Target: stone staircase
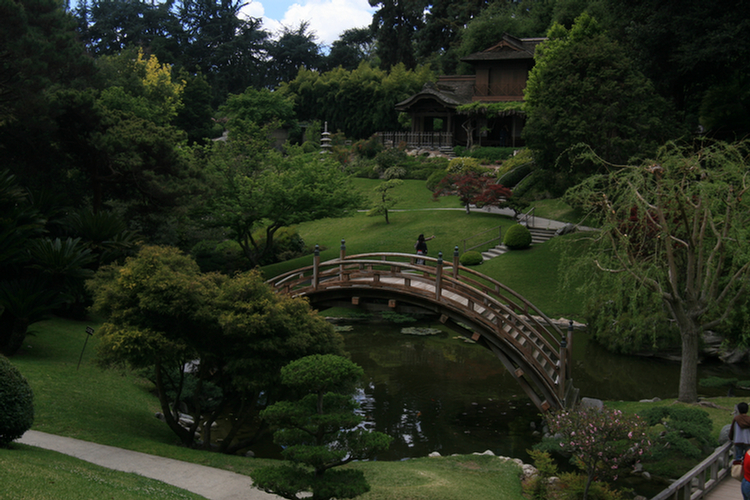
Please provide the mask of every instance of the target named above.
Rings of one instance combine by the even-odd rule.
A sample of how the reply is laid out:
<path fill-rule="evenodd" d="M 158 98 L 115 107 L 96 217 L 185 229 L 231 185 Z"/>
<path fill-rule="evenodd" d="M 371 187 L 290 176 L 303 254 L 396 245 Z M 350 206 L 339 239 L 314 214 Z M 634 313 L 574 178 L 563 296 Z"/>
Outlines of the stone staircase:
<path fill-rule="evenodd" d="M 529 227 L 532 238 L 532 245 L 544 243 L 556 235 L 556 229 L 538 228 Z M 481 253 L 485 261 L 506 253 L 509 249 L 503 244 L 500 245 Z"/>

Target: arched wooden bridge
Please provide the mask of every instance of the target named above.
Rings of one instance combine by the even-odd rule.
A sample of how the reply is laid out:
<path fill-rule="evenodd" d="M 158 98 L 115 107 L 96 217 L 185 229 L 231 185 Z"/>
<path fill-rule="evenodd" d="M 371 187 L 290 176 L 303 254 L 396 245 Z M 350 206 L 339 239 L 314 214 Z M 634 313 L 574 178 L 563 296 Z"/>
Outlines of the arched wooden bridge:
<path fill-rule="evenodd" d="M 572 327 L 565 333 L 531 303 L 500 282 L 459 264 L 457 246 L 451 263 L 445 262 L 440 254 L 438 258 L 424 257 L 424 264 L 417 264 L 413 254 L 393 253 L 371 253 L 347 256 L 343 239 L 339 258 L 321 263 L 317 247 L 312 265 L 283 274 L 268 281 L 278 292 L 307 297 L 314 308 L 320 310 L 336 306 L 363 308 L 367 310 L 389 310 L 402 313 L 430 313 L 438 315 L 442 323 L 493 352 L 515 378 L 540 411 L 573 406 L 578 396 L 570 378 Z"/>

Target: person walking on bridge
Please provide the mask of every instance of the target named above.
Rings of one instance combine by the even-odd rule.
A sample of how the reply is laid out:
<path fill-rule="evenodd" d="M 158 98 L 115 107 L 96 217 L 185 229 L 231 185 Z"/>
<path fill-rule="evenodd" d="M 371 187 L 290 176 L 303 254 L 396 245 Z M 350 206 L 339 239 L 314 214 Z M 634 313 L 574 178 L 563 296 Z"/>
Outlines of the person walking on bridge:
<path fill-rule="evenodd" d="M 432 237 L 425 238 L 424 234 L 420 234 L 415 245 L 415 250 L 418 255 L 427 255 L 428 252 L 426 242 L 435 238 L 434 234 Z M 422 265 L 425 263 L 425 259 L 417 259 L 416 262 L 417 264 Z"/>

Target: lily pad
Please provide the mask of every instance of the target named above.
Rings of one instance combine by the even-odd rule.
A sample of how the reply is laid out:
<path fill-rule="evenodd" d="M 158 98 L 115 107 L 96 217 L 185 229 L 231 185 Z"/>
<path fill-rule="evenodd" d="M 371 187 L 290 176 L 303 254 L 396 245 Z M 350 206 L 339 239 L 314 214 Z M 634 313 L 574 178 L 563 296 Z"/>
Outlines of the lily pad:
<path fill-rule="evenodd" d="M 429 335 L 435 335 L 441 332 L 441 330 L 433 328 L 413 327 L 406 327 L 401 330 L 401 334 L 422 336 Z"/>

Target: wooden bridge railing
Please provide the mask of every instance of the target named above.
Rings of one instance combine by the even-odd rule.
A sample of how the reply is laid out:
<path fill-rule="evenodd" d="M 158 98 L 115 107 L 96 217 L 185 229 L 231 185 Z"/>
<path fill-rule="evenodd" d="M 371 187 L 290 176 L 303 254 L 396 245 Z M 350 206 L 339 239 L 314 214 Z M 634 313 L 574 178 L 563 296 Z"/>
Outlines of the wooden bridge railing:
<path fill-rule="evenodd" d="M 554 396 L 554 400 L 547 403 L 558 407 L 563 406 L 572 350 L 572 332 L 565 334 L 541 311 L 520 295 L 500 282 L 459 264 L 457 246 L 451 263 L 444 261 L 441 254 L 436 258 L 423 256 L 424 264 L 416 264 L 416 255 L 400 253 L 370 253 L 347 256 L 343 239 L 339 258 L 322 262 L 316 247 L 313 265 L 285 273 L 268 281 L 276 290 L 295 296 L 342 288 L 369 288 L 388 289 L 415 296 L 449 307 L 493 332 L 502 343 L 521 355 Z"/>
<path fill-rule="evenodd" d="M 729 441 L 715 450 L 713 454 L 708 457 L 695 467 L 660 493 L 652 498 L 652 500 L 696 500 L 704 498 L 730 473 L 733 460 L 733 443 Z M 739 483 L 736 483 L 738 494 L 739 492 Z"/>

